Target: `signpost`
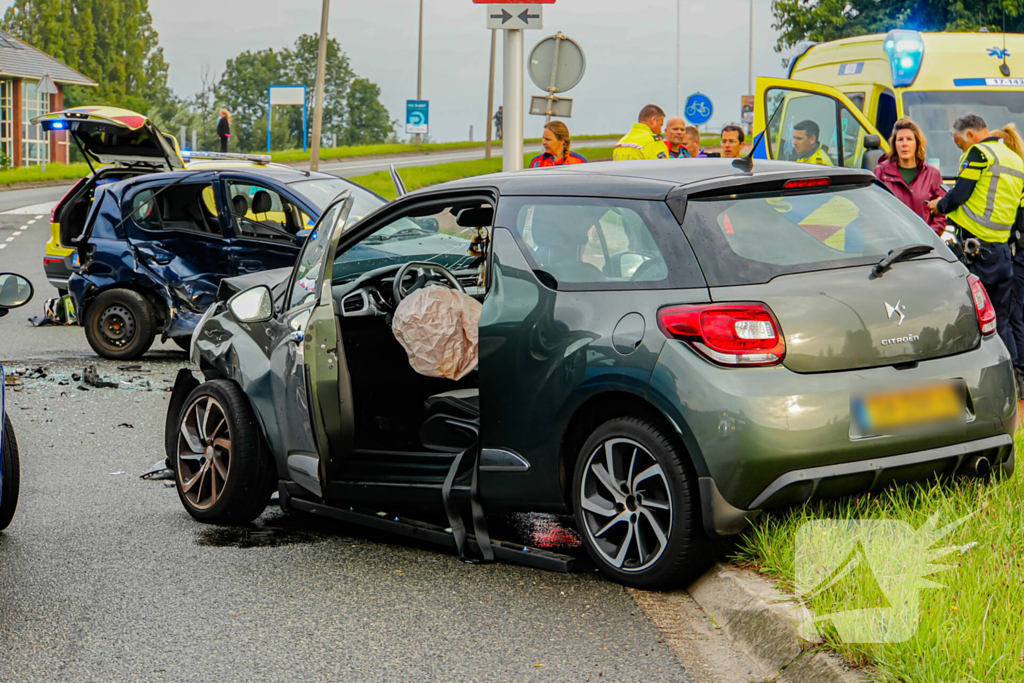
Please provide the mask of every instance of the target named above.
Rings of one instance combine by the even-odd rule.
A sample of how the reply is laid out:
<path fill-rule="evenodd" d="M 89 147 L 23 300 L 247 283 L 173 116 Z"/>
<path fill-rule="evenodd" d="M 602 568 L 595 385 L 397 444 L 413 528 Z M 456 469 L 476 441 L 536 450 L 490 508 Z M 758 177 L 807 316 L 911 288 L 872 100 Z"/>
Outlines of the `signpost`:
<path fill-rule="evenodd" d="M 534 0 L 530 2 L 503 2 L 491 0 L 474 0 L 474 4 L 485 4 L 487 28 L 504 30 L 503 75 L 504 136 L 503 171 L 521 170 L 523 166 L 524 147 L 523 142 L 523 94 L 524 86 L 523 69 L 524 51 L 522 29 L 539 29 L 543 27 L 543 4 L 551 4 L 556 0 Z"/>
<path fill-rule="evenodd" d="M 429 133 L 429 101 L 423 100 L 407 100 L 406 115 L 406 134 L 424 135 Z"/>
<path fill-rule="evenodd" d="M 58 94 L 58 89 L 47 72 L 40 80 L 37 86 L 37 94 L 44 95 L 48 98 L 47 103 L 47 111 L 50 111 L 49 100 L 49 96 Z M 47 163 L 49 155 L 49 146 L 47 146 L 47 150 L 43 157 L 42 169 L 45 174 Z M 52 138 L 52 136 L 47 136 L 47 138 Z"/>
<path fill-rule="evenodd" d="M 685 118 L 691 123 L 698 126 L 709 121 L 713 113 L 713 105 L 709 97 L 698 92 L 688 96 L 685 109 Z"/>
<path fill-rule="evenodd" d="M 303 106 L 302 118 L 303 122 L 303 152 L 307 149 L 308 128 L 307 105 L 307 86 L 301 85 L 271 85 L 268 89 L 268 120 L 267 143 L 267 152 L 271 152 L 272 112 L 274 106 Z"/>
<path fill-rule="evenodd" d="M 535 46 L 528 61 L 528 69 L 531 79 L 536 86 L 547 91 L 548 96 L 532 96 L 530 114 L 546 116 L 546 124 L 554 116 L 570 118 L 572 114 L 573 102 L 572 98 L 558 98 L 555 93 L 565 92 L 576 86 L 582 78 L 586 67 L 585 54 L 577 43 L 560 32 L 543 40 Z"/>

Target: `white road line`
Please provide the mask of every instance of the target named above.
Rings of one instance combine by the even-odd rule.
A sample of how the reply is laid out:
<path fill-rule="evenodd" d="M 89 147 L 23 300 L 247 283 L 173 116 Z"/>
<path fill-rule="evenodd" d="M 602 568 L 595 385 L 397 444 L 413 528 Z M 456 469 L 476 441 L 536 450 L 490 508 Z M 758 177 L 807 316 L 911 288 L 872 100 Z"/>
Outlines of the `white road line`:
<path fill-rule="evenodd" d="M 26 230 L 28 227 L 28 225 L 24 225 L 20 227 L 19 230 Z"/>
<path fill-rule="evenodd" d="M 39 218 L 34 218 L 28 221 L 28 225 L 34 224 L 38 219 Z"/>
<path fill-rule="evenodd" d="M 15 237 L 23 233 L 22 232 L 20 229 L 19 231 L 15 231 L 13 234 Z"/>
<path fill-rule="evenodd" d="M 6 238 L 6 242 L 10 242 L 14 240 L 14 238 L 13 236 L 11 237 Z"/>
<path fill-rule="evenodd" d="M 6 248 L 7 244 L 3 243 L 1 244 L 0 245 L 0 249 L 2 249 Z"/>

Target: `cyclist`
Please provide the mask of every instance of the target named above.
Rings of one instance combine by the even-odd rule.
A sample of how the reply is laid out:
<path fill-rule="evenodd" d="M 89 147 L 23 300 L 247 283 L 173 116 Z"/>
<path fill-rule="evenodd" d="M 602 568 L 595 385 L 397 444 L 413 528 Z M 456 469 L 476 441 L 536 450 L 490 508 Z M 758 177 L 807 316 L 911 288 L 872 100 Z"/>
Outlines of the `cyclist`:
<path fill-rule="evenodd" d="M 633 124 L 631 129 L 617 144 L 613 150 L 613 160 L 668 159 L 668 152 L 664 143 L 660 136 L 665 119 L 665 111 L 657 105 L 649 104 L 642 109 L 638 117 L 638 123 Z"/>

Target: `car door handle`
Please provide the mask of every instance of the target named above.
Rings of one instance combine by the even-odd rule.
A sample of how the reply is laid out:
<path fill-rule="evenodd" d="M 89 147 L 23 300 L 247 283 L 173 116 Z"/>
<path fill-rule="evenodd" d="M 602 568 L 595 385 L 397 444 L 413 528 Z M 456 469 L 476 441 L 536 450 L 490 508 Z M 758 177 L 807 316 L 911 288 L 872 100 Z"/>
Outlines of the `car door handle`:
<path fill-rule="evenodd" d="M 243 272 L 254 272 L 260 270 L 262 267 L 262 262 L 258 260 L 242 260 L 238 262 L 238 269 Z"/>
<path fill-rule="evenodd" d="M 138 252 L 140 253 L 145 260 L 155 263 L 159 265 L 164 265 L 171 262 L 174 258 L 173 254 L 161 250 L 157 250 L 147 247 L 137 247 Z"/>

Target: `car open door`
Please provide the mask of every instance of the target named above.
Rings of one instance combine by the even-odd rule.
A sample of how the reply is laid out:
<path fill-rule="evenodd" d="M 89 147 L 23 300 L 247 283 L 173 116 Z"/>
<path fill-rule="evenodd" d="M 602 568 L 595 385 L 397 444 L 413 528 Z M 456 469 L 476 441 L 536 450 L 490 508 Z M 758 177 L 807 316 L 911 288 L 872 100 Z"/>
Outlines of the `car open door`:
<path fill-rule="evenodd" d="M 802 155 L 794 148 L 793 133 L 797 125 L 811 123 L 818 129 L 817 141 L 831 165 L 873 170 L 880 156 L 876 150 L 888 151 L 888 145 L 857 107 L 844 94 L 829 86 L 796 80 L 773 78 L 757 78 L 755 103 L 755 157 L 783 160 L 796 160 Z M 878 136 L 876 141 L 868 136 Z"/>
<path fill-rule="evenodd" d="M 177 144 L 172 135 L 162 133 L 146 116 L 128 110 L 106 106 L 83 106 L 37 116 L 31 120 L 32 124 L 39 125 L 47 132 L 68 132 L 93 170 L 99 165 L 118 165 L 128 167 L 147 167 L 161 172 L 185 168 Z"/>
<path fill-rule="evenodd" d="M 273 367 L 287 369 L 284 373 L 273 372 L 274 382 L 281 381 L 284 386 L 274 388 L 273 395 L 287 397 L 274 405 L 278 424 L 294 426 L 282 431 L 290 476 L 297 484 L 319 496 L 323 494 L 332 457 L 339 457 L 351 451 L 354 431 L 354 418 L 350 378 L 341 338 L 340 327 L 331 290 L 334 255 L 355 201 L 349 195 L 329 207 L 309 237 L 294 268 L 281 306 L 282 311 L 271 331 L 271 362 Z M 294 425 L 307 425 L 307 429 L 296 429 Z"/>

